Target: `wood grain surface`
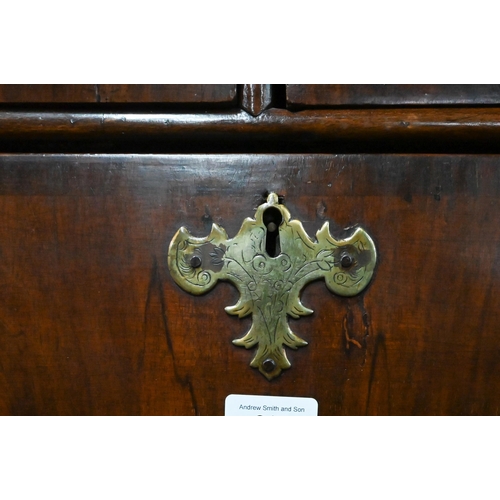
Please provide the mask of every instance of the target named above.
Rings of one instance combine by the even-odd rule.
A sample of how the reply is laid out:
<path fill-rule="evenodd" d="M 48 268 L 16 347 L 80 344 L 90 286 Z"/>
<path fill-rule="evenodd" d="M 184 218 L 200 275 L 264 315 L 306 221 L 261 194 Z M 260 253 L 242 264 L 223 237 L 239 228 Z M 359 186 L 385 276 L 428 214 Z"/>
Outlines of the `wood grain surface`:
<path fill-rule="evenodd" d="M 331 106 L 353 106 L 368 105 L 372 106 L 431 105 L 450 105 L 454 106 L 467 105 L 488 105 L 500 103 L 500 85 L 496 84 L 365 84 L 358 85 L 348 84 L 288 84 L 287 89 L 287 103 L 290 108 L 326 107 Z"/>
<path fill-rule="evenodd" d="M 134 85 L 112 84 L 37 84 L 15 85 L 1 84 L 0 89 L 0 103 L 154 103 L 174 103 L 189 104 L 198 103 L 227 104 L 235 102 L 237 95 L 237 84 L 231 84 L 138 84 Z"/>
<path fill-rule="evenodd" d="M 0 160 L 0 414 L 11 415 L 222 415 L 226 396 L 233 393 L 316 397 L 321 415 L 461 415 L 500 414 L 500 223 L 500 160 L 497 156 L 363 155 L 215 155 L 201 156 L 107 155 L 1 155 Z M 231 237 L 236 234 L 244 218 L 252 215 L 268 189 L 282 195 L 293 217 L 301 220 L 311 237 L 326 219 L 338 237 L 345 227 L 360 224 L 373 236 L 380 258 L 371 285 L 359 296 L 348 299 L 332 295 L 321 281 L 309 285 L 302 295 L 303 304 L 315 310 L 313 316 L 291 321 L 292 328 L 310 344 L 288 354 L 293 366 L 271 383 L 249 365 L 253 353 L 230 343 L 248 330 L 251 321 L 228 316 L 223 307 L 236 303 L 237 292 L 230 284 L 221 283 L 207 295 L 194 297 L 175 286 L 166 264 L 167 245 L 181 224 L 197 236 L 207 236 L 213 221 L 223 226 Z"/>

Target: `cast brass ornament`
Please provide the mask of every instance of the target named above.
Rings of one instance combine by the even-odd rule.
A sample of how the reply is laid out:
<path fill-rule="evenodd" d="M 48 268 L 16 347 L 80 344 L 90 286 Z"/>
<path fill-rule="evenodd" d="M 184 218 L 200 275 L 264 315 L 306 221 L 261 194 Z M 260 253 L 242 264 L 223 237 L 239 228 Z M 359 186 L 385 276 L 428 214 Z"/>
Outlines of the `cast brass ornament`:
<path fill-rule="evenodd" d="M 290 220 L 290 213 L 274 193 L 270 193 L 266 202 L 258 207 L 254 219 L 246 217 L 236 237 L 230 239 L 223 228 L 214 223 L 209 236 L 202 238 L 193 237 L 185 227 L 181 227 L 171 241 L 168 254 L 168 265 L 175 282 L 185 291 L 198 295 L 208 292 L 221 280 L 230 281 L 241 294 L 235 306 L 225 307 L 226 312 L 241 318 L 252 314 L 252 327 L 242 338 L 233 340 L 234 344 L 248 349 L 257 345 L 257 351 L 249 366 L 256 368 L 269 380 L 278 376 L 282 370 L 291 367 L 284 346 L 294 349 L 307 345 L 306 341 L 294 334 L 289 327 L 287 316 L 297 319 L 302 316 L 314 313 L 300 302 L 300 294 L 305 285 L 314 280 L 324 278 L 329 290 L 341 296 L 353 296 L 362 291 L 370 282 L 376 262 L 376 248 L 370 236 L 358 226 L 349 238 L 337 240 L 330 235 L 328 221 L 316 234 L 316 240 L 310 239 L 299 220 Z"/>

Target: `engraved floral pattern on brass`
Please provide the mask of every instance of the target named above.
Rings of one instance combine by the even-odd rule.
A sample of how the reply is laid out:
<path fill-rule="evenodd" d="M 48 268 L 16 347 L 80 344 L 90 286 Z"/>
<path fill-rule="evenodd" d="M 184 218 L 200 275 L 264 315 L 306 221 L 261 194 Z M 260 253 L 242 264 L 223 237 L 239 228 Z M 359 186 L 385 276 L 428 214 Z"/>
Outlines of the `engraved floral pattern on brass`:
<path fill-rule="evenodd" d="M 329 290 L 341 296 L 353 296 L 362 291 L 370 281 L 376 262 L 376 248 L 370 236 L 359 226 L 347 239 L 337 240 L 330 235 L 328 221 L 316 234 L 316 240 L 310 239 L 299 220 L 292 220 L 289 212 L 275 193 L 271 193 L 266 202 L 258 207 L 254 219 L 245 219 L 237 235 L 230 239 L 223 228 L 214 223 L 209 236 L 202 238 L 195 238 L 182 226 L 172 239 L 168 254 L 168 263 L 171 274 L 178 285 L 185 290 L 196 295 L 202 294 L 212 289 L 219 280 L 230 281 L 241 294 L 237 304 L 225 308 L 226 312 L 241 318 L 251 314 L 253 322 L 251 328 L 242 338 L 233 340 L 234 344 L 248 349 L 257 346 L 257 352 L 249 365 L 258 369 L 269 381 L 291 366 L 286 354 L 285 346 L 294 349 L 307 345 L 306 341 L 293 333 L 289 326 L 287 317 L 297 318 L 314 313 L 300 302 L 300 294 L 305 285 L 314 280 L 324 279 Z"/>

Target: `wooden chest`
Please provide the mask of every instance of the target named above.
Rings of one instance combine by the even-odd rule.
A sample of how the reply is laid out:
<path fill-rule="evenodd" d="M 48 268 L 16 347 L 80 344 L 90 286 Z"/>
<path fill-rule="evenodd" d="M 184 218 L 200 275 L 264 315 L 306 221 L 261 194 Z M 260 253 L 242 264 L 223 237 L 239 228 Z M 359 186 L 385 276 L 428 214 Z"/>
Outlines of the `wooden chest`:
<path fill-rule="evenodd" d="M 0 372 L 0 415 L 223 415 L 225 398 L 231 394 L 311 397 L 318 401 L 319 415 L 447 415 L 500 413 L 500 349 L 498 338 L 500 295 L 500 186 L 498 145 L 500 86 L 305 86 L 220 86 L 94 86 L 3 86 L 0 116 Z M 232 237 L 273 191 L 312 238 L 327 220 L 333 236 L 341 237 L 358 224 L 368 231 L 377 247 L 377 263 L 369 287 L 351 298 L 332 294 L 321 280 L 304 287 L 301 303 L 315 311 L 311 316 L 288 320 L 293 330 L 309 344 L 301 349 L 287 351 L 292 367 L 270 382 L 251 366 L 252 352 L 231 343 L 250 329 L 251 317 L 239 319 L 223 311 L 238 301 L 237 289 L 225 282 L 200 297 L 185 292 L 173 280 L 167 262 L 169 243 L 182 225 L 197 237 L 207 236 L 215 222 Z"/>

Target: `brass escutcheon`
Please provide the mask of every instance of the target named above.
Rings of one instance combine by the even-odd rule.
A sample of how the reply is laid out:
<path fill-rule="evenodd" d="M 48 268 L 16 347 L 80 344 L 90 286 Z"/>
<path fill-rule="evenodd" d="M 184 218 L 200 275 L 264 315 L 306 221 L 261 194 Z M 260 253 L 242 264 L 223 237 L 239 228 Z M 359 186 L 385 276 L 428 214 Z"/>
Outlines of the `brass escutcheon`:
<path fill-rule="evenodd" d="M 299 220 L 292 220 L 289 212 L 274 193 L 270 193 L 266 202 L 258 207 L 254 219 L 246 217 L 236 237 L 229 239 L 225 230 L 213 223 L 210 234 L 203 238 L 193 237 L 186 228 L 181 227 L 171 241 L 168 253 L 168 264 L 172 277 L 181 288 L 193 294 L 200 295 L 212 289 L 219 280 L 230 281 L 241 294 L 235 306 L 225 307 L 226 312 L 241 318 L 252 314 L 252 327 L 242 338 L 233 340 L 233 344 L 249 349 L 257 345 L 257 351 L 249 366 L 256 368 L 269 380 L 278 376 L 282 370 L 291 367 L 284 346 L 294 349 L 308 344 L 290 330 L 287 317 L 297 318 L 314 313 L 300 302 L 300 294 L 305 285 L 314 280 L 324 278 L 329 291 L 342 296 L 354 296 L 363 290 L 370 282 L 377 259 L 375 246 L 369 235 L 358 226 L 348 238 L 337 240 L 330 235 L 328 221 L 316 234 L 316 240 L 310 239 Z"/>

